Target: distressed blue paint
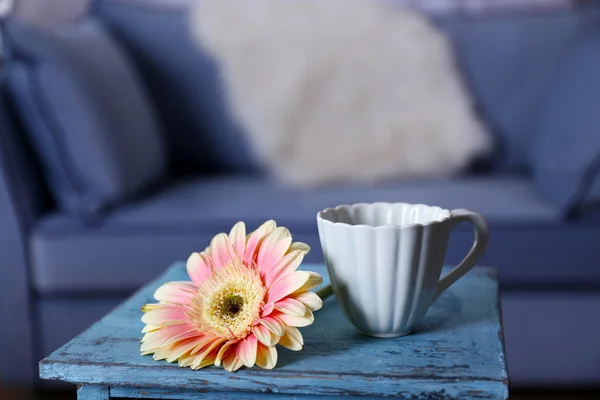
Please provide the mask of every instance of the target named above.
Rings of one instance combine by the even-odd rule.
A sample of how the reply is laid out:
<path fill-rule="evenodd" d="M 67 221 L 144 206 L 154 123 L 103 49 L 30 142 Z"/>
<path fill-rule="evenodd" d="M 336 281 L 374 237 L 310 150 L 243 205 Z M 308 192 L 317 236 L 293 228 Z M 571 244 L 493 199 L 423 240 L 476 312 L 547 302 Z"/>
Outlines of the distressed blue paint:
<path fill-rule="evenodd" d="M 340 395 L 320 395 L 316 397 L 312 395 L 293 395 L 273 393 L 260 393 L 259 397 L 256 392 L 207 392 L 201 389 L 193 391 L 183 389 L 154 389 L 123 387 L 112 387 L 110 391 L 111 397 L 120 398 L 185 400 L 211 398 L 228 400 L 256 399 L 307 400 L 327 400 L 340 399 Z M 449 385 L 448 387 L 432 391 L 430 384 L 417 379 L 408 379 L 402 381 L 404 388 L 391 395 L 395 398 L 439 400 L 460 399 L 506 399 L 506 387 L 499 382 L 495 385 L 490 385 L 487 391 L 483 392 L 477 383 L 460 387 Z M 348 396 L 344 395 L 343 399 L 365 400 L 365 396 Z M 372 385 L 378 385 L 375 381 Z"/>
<path fill-rule="evenodd" d="M 83 385 L 78 388 L 77 396 L 78 394 L 78 400 L 109 400 L 109 388 L 106 386 L 87 385 Z"/>
<path fill-rule="evenodd" d="M 308 395 L 425 398 L 441 399 L 468 398 L 507 399 L 507 378 L 501 329 L 497 279 L 492 269 L 474 269 L 439 298 L 413 334 L 405 337 L 390 339 L 376 339 L 359 335 L 343 316 L 333 297 L 326 300 L 323 309 L 317 311 L 315 324 L 301 329 L 305 339 L 305 348 L 299 353 L 280 348 L 278 365 L 274 370 L 244 369 L 232 374 L 215 367 L 196 371 L 138 355 L 143 325 L 140 320 L 142 304 L 153 302 L 152 293 L 165 281 L 186 279 L 184 264 L 176 264 L 162 276 L 142 289 L 124 304 L 40 363 L 40 376 L 45 379 L 56 379 L 75 383 L 108 386 L 112 397 L 159 398 L 163 396 L 174 399 L 197 398 L 200 393 L 223 396 L 227 393 L 236 398 L 251 397 L 268 393 L 304 398 Z M 303 268 L 321 272 L 327 281 L 325 269 L 322 265 L 308 265 Z"/>

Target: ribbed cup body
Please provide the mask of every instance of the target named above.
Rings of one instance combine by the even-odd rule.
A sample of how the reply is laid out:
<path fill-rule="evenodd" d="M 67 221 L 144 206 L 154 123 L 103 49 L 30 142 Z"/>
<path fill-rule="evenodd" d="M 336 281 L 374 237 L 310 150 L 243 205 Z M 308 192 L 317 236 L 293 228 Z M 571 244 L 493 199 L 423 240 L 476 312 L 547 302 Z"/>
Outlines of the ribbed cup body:
<path fill-rule="evenodd" d="M 346 316 L 362 334 L 379 337 L 393 337 L 408 334 L 423 317 L 435 298 L 451 227 L 449 211 L 436 207 L 398 203 L 372 203 L 340 206 L 320 212 L 317 217 L 320 240 L 335 295 Z"/>

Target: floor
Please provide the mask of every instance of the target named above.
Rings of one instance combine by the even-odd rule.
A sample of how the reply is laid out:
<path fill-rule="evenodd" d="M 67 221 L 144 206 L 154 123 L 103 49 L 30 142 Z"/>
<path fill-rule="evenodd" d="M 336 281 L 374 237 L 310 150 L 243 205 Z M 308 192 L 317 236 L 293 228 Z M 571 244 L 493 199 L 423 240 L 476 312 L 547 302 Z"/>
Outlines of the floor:
<path fill-rule="evenodd" d="M 510 398 L 512 400 L 596 400 L 600 399 L 600 389 L 599 391 L 573 392 L 562 391 L 558 392 L 553 392 L 545 391 L 541 392 L 537 391 L 519 391 L 512 394 Z M 4 389 L 0 388 L 0 400 L 76 400 L 76 395 L 74 391 L 70 392 L 65 392 L 38 394 L 28 390 Z"/>

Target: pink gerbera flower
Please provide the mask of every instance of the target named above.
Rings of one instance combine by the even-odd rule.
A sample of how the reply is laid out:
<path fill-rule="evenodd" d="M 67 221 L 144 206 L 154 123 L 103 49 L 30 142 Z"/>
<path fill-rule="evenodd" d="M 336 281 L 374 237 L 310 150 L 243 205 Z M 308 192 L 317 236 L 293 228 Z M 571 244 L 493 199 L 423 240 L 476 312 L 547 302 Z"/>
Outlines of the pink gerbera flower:
<path fill-rule="evenodd" d="M 187 261 L 187 271 L 192 281 L 170 282 L 158 288 L 154 295 L 158 303 L 144 305 L 142 321 L 146 324 L 141 347 L 141 355 L 153 354 L 155 360 L 178 361 L 180 367 L 202 368 L 214 364 L 232 372 L 244 365 L 250 367 L 256 365 L 271 370 L 277 363 L 276 343 L 292 350 L 300 350 L 303 345 L 303 337 L 297 328 L 309 325 L 314 321 L 313 311 L 322 307 L 322 298 L 309 290 L 323 283 L 321 276 L 315 272 L 296 271 L 304 256 L 310 249 L 305 243 L 294 242 L 288 229 L 276 226 L 275 221 L 268 221 L 247 236 L 244 222 L 237 223 L 228 235 L 221 233 L 213 238 L 209 248 L 200 253 L 193 253 Z"/>

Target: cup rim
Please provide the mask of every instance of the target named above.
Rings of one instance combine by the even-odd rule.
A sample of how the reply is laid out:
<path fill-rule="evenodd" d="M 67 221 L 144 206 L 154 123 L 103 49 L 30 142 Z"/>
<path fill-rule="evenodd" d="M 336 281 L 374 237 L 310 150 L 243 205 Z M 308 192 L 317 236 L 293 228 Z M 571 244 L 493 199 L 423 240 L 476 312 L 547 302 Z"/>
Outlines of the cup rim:
<path fill-rule="evenodd" d="M 336 226 L 343 226 L 351 228 L 372 229 L 378 229 L 382 228 L 387 229 L 391 228 L 396 229 L 408 229 L 416 227 L 424 227 L 444 222 L 452 218 L 451 210 L 437 206 L 433 206 L 425 204 L 417 203 L 416 204 L 404 202 L 374 202 L 370 203 L 364 202 L 359 203 L 347 204 L 343 204 L 333 207 L 329 207 L 322 210 L 317 213 L 317 219 L 325 223 Z M 351 224 L 344 222 L 332 221 L 324 217 L 323 214 L 330 211 L 336 211 L 343 208 L 355 208 L 359 206 L 363 206 L 372 207 L 378 205 L 385 205 L 390 207 L 395 206 L 400 206 L 423 207 L 436 209 L 443 214 L 443 217 L 422 223 L 417 223 L 417 222 L 404 225 L 390 224 L 383 224 L 374 226 L 367 224 Z"/>

